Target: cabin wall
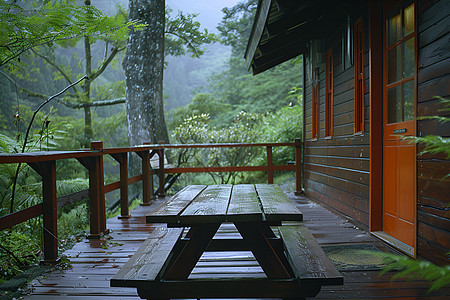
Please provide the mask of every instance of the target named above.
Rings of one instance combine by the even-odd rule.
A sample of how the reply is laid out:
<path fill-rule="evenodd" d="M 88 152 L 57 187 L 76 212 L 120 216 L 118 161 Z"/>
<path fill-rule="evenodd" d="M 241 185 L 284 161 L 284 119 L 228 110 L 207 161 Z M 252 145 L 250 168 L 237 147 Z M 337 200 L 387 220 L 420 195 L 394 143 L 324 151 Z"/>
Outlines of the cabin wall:
<path fill-rule="evenodd" d="M 369 190 L 370 140 L 369 113 L 368 26 L 368 10 L 364 7 L 362 15 L 364 30 L 365 126 L 363 135 L 354 134 L 354 93 L 355 79 L 353 66 L 344 70 L 342 60 L 341 30 L 337 30 L 335 34 L 321 41 L 319 65 L 316 59 L 312 59 L 308 50 L 304 56 L 305 66 L 304 113 L 305 117 L 304 184 L 306 194 L 313 199 L 352 219 L 363 228 L 367 228 L 369 224 Z M 450 116 L 448 112 L 440 111 L 443 107 L 441 100 L 435 96 L 450 99 L 450 79 L 449 6 L 447 0 L 417 0 L 418 55 L 417 60 L 417 117 L 426 116 Z M 449 260 L 446 254 L 450 248 L 450 213 L 448 208 L 450 197 L 450 177 L 445 177 L 449 174 L 450 162 L 444 154 L 422 154 L 417 158 L 417 255 L 439 264 L 448 264 Z M 325 139 L 325 52 L 333 46 L 333 103 L 333 135 L 331 139 Z M 319 127 L 317 139 L 312 139 L 312 96 L 313 76 L 307 73 L 316 68 L 319 72 Z M 417 118 L 417 136 L 431 135 L 450 136 L 449 123 L 440 123 L 435 120 L 424 120 Z M 417 148 L 418 154 L 424 149 L 420 143 Z"/>
<path fill-rule="evenodd" d="M 354 88 L 355 82 L 354 65 L 344 70 L 342 59 L 342 30 L 340 29 L 328 39 L 321 41 L 321 63 L 314 65 L 309 53 L 305 53 L 305 71 L 309 72 L 315 68 L 319 67 L 319 127 L 317 140 L 312 140 L 312 91 L 313 79 L 310 74 L 305 74 L 304 114 L 305 118 L 304 181 L 305 192 L 311 198 L 352 219 L 361 227 L 368 228 L 369 222 L 369 143 L 370 139 L 369 124 L 368 41 L 368 30 L 367 25 L 368 15 L 363 15 L 364 35 L 364 68 L 365 84 L 364 88 L 365 98 L 365 126 L 363 134 L 354 134 Z M 333 136 L 325 139 L 325 61 L 324 54 L 331 46 L 333 50 Z"/>
<path fill-rule="evenodd" d="M 420 0 L 418 4 L 418 61 L 417 116 L 445 116 L 449 117 L 449 113 L 440 111 L 444 107 L 439 99 L 435 98 L 436 95 L 450 100 L 450 40 L 449 32 L 450 20 L 449 16 L 450 6 L 447 0 L 434 1 Z M 446 256 L 450 247 L 450 212 L 448 208 L 450 197 L 450 177 L 443 179 L 450 171 L 450 161 L 442 154 L 435 155 L 426 154 L 418 156 L 417 171 L 418 176 L 417 181 L 418 194 L 417 198 L 418 238 L 418 255 L 440 264 L 448 264 L 449 260 Z M 449 138 L 450 134 L 450 123 L 440 123 L 434 120 L 418 120 L 417 129 L 418 136 L 439 135 Z M 419 145 L 418 152 L 424 149 Z"/>

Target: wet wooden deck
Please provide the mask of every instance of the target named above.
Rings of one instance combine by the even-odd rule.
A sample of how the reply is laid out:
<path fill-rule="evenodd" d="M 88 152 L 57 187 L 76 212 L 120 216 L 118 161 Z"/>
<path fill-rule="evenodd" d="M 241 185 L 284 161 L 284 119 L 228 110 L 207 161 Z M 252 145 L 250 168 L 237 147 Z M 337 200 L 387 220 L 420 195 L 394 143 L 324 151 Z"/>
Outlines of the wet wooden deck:
<path fill-rule="evenodd" d="M 150 206 L 142 206 L 132 211 L 130 219 L 120 220 L 116 218 L 109 219 L 107 227 L 112 231 L 108 243 L 108 247 L 104 249 L 85 240 L 77 244 L 70 250 L 65 253 L 71 261 L 73 268 L 65 271 L 55 271 L 33 281 L 28 291 L 29 295 L 23 298 L 35 300 L 46 299 L 52 300 L 60 299 L 69 300 L 73 299 L 84 300 L 96 299 L 100 300 L 107 299 L 139 299 L 135 288 L 113 288 L 109 286 L 109 280 L 137 249 L 146 238 L 149 232 L 159 225 L 145 224 L 145 217 L 146 213 L 156 208 L 164 199 L 159 199 Z M 342 272 L 345 282 L 344 286 L 335 286 L 323 287 L 320 293 L 313 299 L 371 299 L 375 298 L 398 299 L 448 299 L 450 295 L 450 288 L 443 289 L 436 293 L 427 293 L 429 284 L 419 281 L 404 281 L 400 280 L 390 281 L 392 274 L 378 276 L 379 271 L 348 271 Z M 354 243 L 363 243 L 372 244 L 385 251 L 390 251 L 387 247 L 362 230 L 357 228 L 351 223 L 339 217 L 304 197 L 298 197 L 288 192 L 289 197 L 296 203 L 304 215 L 304 221 L 321 245 L 342 245 Z M 235 277 L 236 272 L 250 276 L 264 276 L 261 269 L 252 258 L 251 253 L 243 252 L 228 254 L 212 253 L 205 254 L 191 276 L 196 277 L 208 276 Z M 221 234 L 234 234 L 232 228 L 225 226 Z"/>

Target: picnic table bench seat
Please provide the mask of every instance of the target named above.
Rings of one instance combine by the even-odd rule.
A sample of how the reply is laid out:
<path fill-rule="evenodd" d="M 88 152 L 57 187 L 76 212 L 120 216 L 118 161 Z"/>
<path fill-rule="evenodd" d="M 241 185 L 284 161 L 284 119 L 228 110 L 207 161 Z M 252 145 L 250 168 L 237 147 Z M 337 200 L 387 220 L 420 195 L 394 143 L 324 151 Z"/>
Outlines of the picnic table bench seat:
<path fill-rule="evenodd" d="M 111 286 L 129 286 L 134 287 L 139 286 L 143 283 L 158 280 L 158 276 L 176 243 L 183 231 L 183 228 L 168 228 L 158 227 L 153 230 L 148 237 L 138 249 L 135 253 L 116 274 L 111 280 Z"/>
<path fill-rule="evenodd" d="M 321 285 L 343 285 L 343 276 L 337 271 L 335 267 L 309 230 L 305 225 L 288 225 L 278 227 L 279 232 L 283 241 L 284 251 L 295 276 L 300 282 L 305 283 L 311 282 L 316 283 L 320 282 Z"/>

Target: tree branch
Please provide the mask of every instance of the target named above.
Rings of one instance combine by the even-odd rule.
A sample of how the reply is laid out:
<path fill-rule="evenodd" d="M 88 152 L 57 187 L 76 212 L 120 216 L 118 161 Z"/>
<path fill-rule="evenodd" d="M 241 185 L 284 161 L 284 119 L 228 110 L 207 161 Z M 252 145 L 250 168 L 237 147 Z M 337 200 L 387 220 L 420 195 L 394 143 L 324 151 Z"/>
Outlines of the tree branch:
<path fill-rule="evenodd" d="M 86 107 L 97 107 L 113 105 L 118 104 L 125 103 L 126 99 L 127 98 L 117 98 L 115 99 L 96 101 L 88 103 L 73 103 L 62 100 L 58 100 L 58 104 L 59 102 L 67 107 L 74 109 L 78 109 Z M 30 96 L 39 98 L 43 99 L 47 99 L 50 98 L 46 95 L 31 91 L 21 87 L 20 91 L 25 93 L 29 95 Z M 71 95 L 67 95 L 73 97 L 78 99 L 78 97 Z"/>
<path fill-rule="evenodd" d="M 39 41 L 42 40 L 42 42 L 38 42 L 24 46 L 23 46 L 18 50 L 10 50 L 11 54 L 9 55 L 2 61 L 0 57 L 0 66 L 6 65 L 6 64 L 15 59 L 25 52 L 29 50 L 39 46 L 57 42 L 66 40 L 82 38 L 86 34 L 73 34 L 75 35 L 59 38 L 57 37 L 63 33 L 60 32 L 50 37 L 40 38 Z M 130 26 L 131 24 L 128 23 L 116 28 L 112 28 L 104 32 L 100 32 L 95 34 L 89 34 L 88 37 L 93 37 L 110 34 L 110 33 L 118 30 L 121 28 Z M 20 43 L 19 40 L 15 45 Z M 17 48 L 19 47 L 14 47 Z"/>
<path fill-rule="evenodd" d="M 200 56 L 200 55 L 194 45 L 193 46 L 189 39 L 184 36 L 177 33 L 173 31 L 167 30 L 169 31 L 165 31 L 165 33 L 171 34 L 176 36 L 181 39 L 185 41 L 187 45 L 187 47 L 191 49 L 196 57 L 199 58 Z"/>
<path fill-rule="evenodd" d="M 75 104 L 61 100 L 57 101 L 60 103 L 70 108 L 77 109 L 88 107 L 97 107 L 113 105 L 118 104 L 125 103 L 126 99 L 124 98 L 116 98 L 118 99 L 104 100 L 100 101 L 96 101 L 89 103 L 83 103 Z"/>
<path fill-rule="evenodd" d="M 91 81 L 95 80 L 95 79 L 103 73 L 107 67 L 117 54 L 125 49 L 125 47 L 119 48 L 114 47 L 112 50 L 112 51 L 106 60 L 105 59 L 99 69 L 92 73 L 91 77 Z"/>
<path fill-rule="evenodd" d="M 36 92 L 31 91 L 22 87 L 20 87 L 20 92 L 23 92 L 29 95 L 29 96 L 43 99 L 48 99 L 48 95 L 41 94 Z"/>
<path fill-rule="evenodd" d="M 35 50 L 33 49 L 30 50 L 36 55 L 40 57 L 46 61 L 60 73 L 67 81 L 71 86 L 73 82 L 72 81 L 66 73 L 54 62 L 47 57 L 41 54 Z M 77 91 L 75 85 L 72 86 L 72 87 L 75 93 L 77 93 Z"/>

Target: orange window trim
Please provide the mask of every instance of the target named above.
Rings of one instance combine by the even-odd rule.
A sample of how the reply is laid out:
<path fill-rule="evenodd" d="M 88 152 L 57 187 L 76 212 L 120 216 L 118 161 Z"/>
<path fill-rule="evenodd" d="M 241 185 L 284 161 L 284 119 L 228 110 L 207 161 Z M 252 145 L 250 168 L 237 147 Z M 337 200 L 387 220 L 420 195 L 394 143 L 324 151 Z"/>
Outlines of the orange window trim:
<path fill-rule="evenodd" d="M 331 47 L 327 52 L 326 55 L 326 88 L 325 111 L 325 137 L 330 138 L 333 134 L 333 52 Z"/>
<path fill-rule="evenodd" d="M 354 90 L 355 92 L 354 99 L 355 97 L 354 114 L 354 133 L 364 133 L 364 121 L 365 116 L 364 97 L 364 77 L 363 54 L 363 26 L 362 19 L 360 19 L 355 23 L 354 36 L 354 56 L 355 82 L 355 86 Z"/>
<path fill-rule="evenodd" d="M 317 83 L 313 86 L 312 93 L 312 139 L 314 140 L 318 138 L 318 128 L 319 114 L 318 95 L 319 91 L 318 88 L 318 83 Z"/>

